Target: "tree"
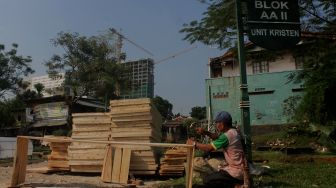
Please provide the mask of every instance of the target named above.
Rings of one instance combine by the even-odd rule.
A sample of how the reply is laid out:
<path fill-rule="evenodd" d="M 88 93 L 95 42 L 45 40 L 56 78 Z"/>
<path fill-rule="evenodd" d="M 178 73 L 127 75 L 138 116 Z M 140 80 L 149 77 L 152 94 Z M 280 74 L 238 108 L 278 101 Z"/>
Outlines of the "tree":
<path fill-rule="evenodd" d="M 207 45 L 215 45 L 222 49 L 235 46 L 237 37 L 236 36 L 236 18 L 235 11 L 236 9 L 235 4 L 236 0 L 200 0 L 205 4 L 209 5 L 206 11 L 203 13 L 204 17 L 199 20 L 194 20 L 187 24 L 184 24 L 180 32 L 185 34 L 184 40 L 186 40 L 192 43 L 199 41 Z M 325 31 L 334 32 L 336 25 L 336 5 L 334 0 L 299 0 L 299 4 L 301 16 L 301 27 L 303 31 Z"/>
<path fill-rule="evenodd" d="M 222 49 L 232 46 L 234 41 L 233 38 L 236 34 L 235 31 L 236 27 L 235 12 L 235 0 L 210 0 L 208 1 L 204 0 L 203 2 L 210 5 L 204 13 L 203 12 L 204 17 L 200 21 L 194 20 L 188 24 L 184 24 L 182 29 L 179 31 L 186 34 L 184 39 L 192 43 L 198 41 L 203 43 L 207 45 L 218 45 L 218 47 Z"/>
<path fill-rule="evenodd" d="M 23 79 L 22 77 L 33 73 L 34 72 L 30 67 L 30 63 L 32 60 L 30 56 L 24 57 L 21 55 L 17 55 L 17 51 L 18 45 L 16 44 L 12 44 L 12 49 L 9 51 L 5 51 L 5 47 L 4 45 L 0 45 L 0 98 L 4 97 L 4 94 L 8 92 L 17 92 L 19 85 L 22 81 Z"/>
<path fill-rule="evenodd" d="M 173 106 L 168 100 L 164 99 L 163 98 L 159 96 L 155 96 L 152 100 L 152 101 L 157 109 L 160 113 L 163 118 L 166 119 L 171 119 L 173 115 L 172 111 L 173 107 Z"/>
<path fill-rule="evenodd" d="M 42 93 L 44 89 L 45 88 L 43 84 L 39 83 L 38 83 L 34 85 L 35 90 L 36 89 L 38 97 L 40 98 L 44 96 L 43 95 Z"/>
<path fill-rule="evenodd" d="M 75 96 L 91 96 L 99 98 L 116 98 L 116 87 L 117 83 L 121 89 L 127 88 L 128 84 L 127 83 L 128 78 L 124 76 L 126 69 L 121 64 L 117 64 L 117 59 L 114 55 L 114 47 L 109 42 L 108 37 L 104 36 L 95 36 L 89 37 L 81 36 L 77 33 L 70 33 L 60 32 L 57 38 L 53 40 L 53 44 L 57 47 L 63 47 L 65 50 L 62 55 L 54 55 L 45 64 L 48 68 L 48 73 L 50 77 L 58 77 L 60 72 L 65 71 L 65 84 L 63 85 L 70 87 Z"/>
<path fill-rule="evenodd" d="M 336 120 L 335 110 L 334 106 L 336 105 L 335 98 L 333 92 L 336 90 L 334 81 L 335 79 L 335 68 L 336 64 L 335 59 L 336 53 L 335 46 L 335 42 L 329 42 L 336 36 L 330 36 L 314 40 L 312 45 L 301 46 L 301 51 L 297 48 L 295 53 L 305 57 L 303 70 L 290 76 L 292 80 L 299 81 L 304 81 L 305 92 L 297 111 L 298 115 L 303 120 L 321 124 L 327 124 Z M 204 17 L 199 21 L 192 21 L 188 24 L 184 24 L 180 32 L 185 33 L 184 39 L 192 43 L 199 41 L 209 45 L 216 45 L 221 49 L 235 46 L 236 41 L 235 0 L 203 0 L 202 2 L 209 4 L 208 9 L 203 13 Z M 303 31 L 330 33 L 336 32 L 336 5 L 334 0 L 299 0 L 299 4 L 301 16 L 301 27 Z M 257 54 L 260 58 L 265 58 L 274 57 L 274 52 L 268 51 L 261 55 Z M 253 58 L 253 56 L 248 56 L 248 58 Z"/>
<path fill-rule="evenodd" d="M 13 126 L 15 123 L 15 119 L 12 112 L 14 110 L 20 109 L 25 107 L 25 105 L 23 101 L 18 98 L 15 98 L 11 99 L 5 99 L 4 101 L 0 101 L 0 120 L 1 118 L 0 124 L 0 128 Z"/>
<path fill-rule="evenodd" d="M 201 120 L 206 118 L 206 107 L 203 107 L 197 106 L 192 108 L 190 113 L 191 117 L 195 118 L 196 119 Z"/>
<path fill-rule="evenodd" d="M 303 69 L 290 75 L 289 77 L 291 81 L 297 82 L 304 81 L 304 94 L 295 114 L 296 119 L 302 120 L 324 125 L 329 124 L 336 120 L 336 100 L 335 96 L 336 86 L 335 79 L 336 81 L 336 41 L 330 42 L 330 39 L 316 39 L 313 45 L 307 45 L 293 52 L 303 57 Z"/>

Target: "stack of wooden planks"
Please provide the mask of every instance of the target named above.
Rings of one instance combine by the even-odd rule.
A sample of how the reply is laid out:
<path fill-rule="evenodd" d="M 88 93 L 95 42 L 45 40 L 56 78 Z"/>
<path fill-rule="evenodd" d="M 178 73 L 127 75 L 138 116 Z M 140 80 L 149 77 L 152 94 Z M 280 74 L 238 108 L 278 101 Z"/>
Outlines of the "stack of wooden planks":
<path fill-rule="evenodd" d="M 111 141 L 134 142 L 142 142 L 146 143 L 155 142 L 161 142 L 161 130 L 162 118 L 160 114 L 150 100 L 151 99 L 144 99 L 115 100 L 110 101 L 110 112 L 112 120 L 111 127 Z M 154 148 L 144 146 L 140 147 L 132 147 L 130 167 L 130 173 L 136 175 L 142 175 L 155 174 L 158 168 L 158 162 L 156 152 Z"/>
<path fill-rule="evenodd" d="M 51 154 L 48 157 L 48 168 L 51 170 L 69 170 L 68 155 L 68 147 L 70 144 L 70 142 L 51 142 L 47 144 L 49 145 L 51 150 Z M 44 137 L 51 138 L 56 138 L 67 139 L 68 137 L 47 136 L 46 136 Z"/>
<path fill-rule="evenodd" d="M 111 119 L 109 113 L 77 113 L 72 115 L 73 126 L 72 139 L 77 140 L 95 140 L 108 141 L 111 133 L 110 132 Z M 104 155 L 106 151 L 106 145 L 102 144 L 89 143 L 73 142 L 69 147 L 68 154 L 69 152 L 69 160 L 70 170 L 73 172 L 101 172 L 104 158 Z"/>
<path fill-rule="evenodd" d="M 185 166 L 184 165 L 186 161 L 187 155 L 187 149 L 185 148 L 172 148 L 174 149 L 169 149 L 165 152 L 164 156 L 165 157 L 161 159 L 161 163 L 160 170 L 159 172 L 161 176 L 183 176 L 185 170 Z"/>

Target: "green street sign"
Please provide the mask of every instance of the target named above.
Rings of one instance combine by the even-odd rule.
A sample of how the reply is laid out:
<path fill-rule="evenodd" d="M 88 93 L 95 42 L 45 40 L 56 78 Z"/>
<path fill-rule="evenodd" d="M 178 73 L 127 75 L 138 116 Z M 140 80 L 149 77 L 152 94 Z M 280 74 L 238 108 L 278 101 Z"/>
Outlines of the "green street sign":
<path fill-rule="evenodd" d="M 266 49 L 273 50 L 285 49 L 290 48 L 296 45 L 300 40 L 300 18 L 299 11 L 298 0 L 249 0 L 247 5 L 248 7 L 248 18 L 247 22 L 248 26 L 248 32 L 249 40 L 257 45 Z"/>

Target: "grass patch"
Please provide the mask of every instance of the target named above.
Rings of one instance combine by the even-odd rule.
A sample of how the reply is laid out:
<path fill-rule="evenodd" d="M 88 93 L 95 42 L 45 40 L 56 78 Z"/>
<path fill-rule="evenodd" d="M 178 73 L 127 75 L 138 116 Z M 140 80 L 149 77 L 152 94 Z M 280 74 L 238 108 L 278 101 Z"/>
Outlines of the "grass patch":
<path fill-rule="evenodd" d="M 295 188 L 304 187 L 334 187 L 336 184 L 336 165 L 334 164 L 303 163 L 297 164 L 289 163 L 285 163 L 273 162 L 267 165 L 271 166 L 270 175 L 263 176 L 257 177 L 253 177 L 254 187 L 273 187 L 271 188 L 280 187 L 291 187 Z M 175 179 L 169 180 L 156 186 L 156 188 L 185 188 L 185 178 L 179 178 Z M 200 179 L 193 179 L 193 186 L 195 187 L 202 184 Z"/>
<path fill-rule="evenodd" d="M 268 162 L 264 164 L 257 164 L 257 166 L 266 165 L 270 167 L 269 174 L 263 176 L 253 177 L 254 187 L 294 187 L 335 187 L 336 183 L 336 155 L 292 155 L 288 156 L 281 152 L 253 151 L 253 160 L 258 158 Z M 172 179 L 158 185 L 157 188 L 181 188 L 185 187 L 185 178 L 179 178 L 177 179 Z M 193 187 L 197 187 L 202 184 L 202 180 L 193 178 Z"/>
<path fill-rule="evenodd" d="M 185 182 L 185 177 L 180 177 L 182 178 L 172 179 L 167 181 L 159 184 L 154 187 L 156 188 L 185 188 L 186 183 Z M 202 185 L 202 180 L 199 178 L 193 178 L 193 187 L 197 186 L 198 185 Z"/>
<path fill-rule="evenodd" d="M 295 163 L 297 164 L 289 163 L 282 163 L 274 162 L 269 164 L 271 167 L 270 176 L 254 177 L 254 183 L 255 187 L 265 187 L 269 186 L 276 187 L 334 187 L 336 184 L 336 164 L 316 163 Z"/>

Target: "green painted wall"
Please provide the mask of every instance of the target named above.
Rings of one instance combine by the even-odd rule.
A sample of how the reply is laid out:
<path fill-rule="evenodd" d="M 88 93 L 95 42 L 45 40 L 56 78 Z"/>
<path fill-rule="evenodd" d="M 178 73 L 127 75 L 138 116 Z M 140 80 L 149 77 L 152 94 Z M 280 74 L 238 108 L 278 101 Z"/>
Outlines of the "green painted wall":
<path fill-rule="evenodd" d="M 283 116 L 283 101 L 291 96 L 302 95 L 301 84 L 287 83 L 288 81 L 287 77 L 292 71 L 283 71 L 285 72 L 265 73 L 252 75 L 248 75 L 248 83 L 250 102 L 250 113 L 251 125 L 261 125 L 282 124 L 287 123 L 288 117 Z M 225 110 L 231 113 L 233 120 L 240 124 L 240 110 L 239 106 L 240 96 L 240 91 L 239 87 L 240 83 L 240 76 L 234 77 L 226 77 L 206 79 L 206 105 L 208 110 L 211 105 L 211 115 L 212 120 L 220 110 Z"/>

